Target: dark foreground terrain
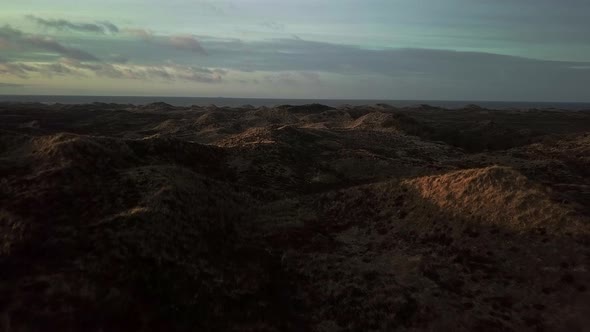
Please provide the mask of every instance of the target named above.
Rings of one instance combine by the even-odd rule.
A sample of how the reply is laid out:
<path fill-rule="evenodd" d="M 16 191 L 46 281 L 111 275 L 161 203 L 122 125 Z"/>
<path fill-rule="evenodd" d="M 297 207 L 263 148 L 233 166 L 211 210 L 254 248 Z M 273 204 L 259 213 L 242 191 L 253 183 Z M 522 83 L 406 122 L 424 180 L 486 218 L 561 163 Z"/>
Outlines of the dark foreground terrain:
<path fill-rule="evenodd" d="M 0 104 L 0 331 L 564 331 L 590 331 L 590 111 L 527 110 L 497 111 L 471 106 L 457 111 L 424 106 L 397 109 L 386 105 L 332 108 L 320 105 L 228 108 L 206 107 L 179 108 L 161 103 L 140 106 L 108 104 L 68 105 Z"/>

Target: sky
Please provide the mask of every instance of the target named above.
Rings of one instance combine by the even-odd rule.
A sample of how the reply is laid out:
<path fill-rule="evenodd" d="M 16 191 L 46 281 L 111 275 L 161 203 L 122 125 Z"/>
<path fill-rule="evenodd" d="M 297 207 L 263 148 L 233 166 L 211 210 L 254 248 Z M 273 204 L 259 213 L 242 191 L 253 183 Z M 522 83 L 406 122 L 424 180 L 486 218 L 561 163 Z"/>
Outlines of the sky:
<path fill-rule="evenodd" d="M 340 99 L 468 100 L 590 102 L 590 1 L 585 0 L 218 0 L 3 0 L 0 15 L 0 94 L 110 95 Z"/>

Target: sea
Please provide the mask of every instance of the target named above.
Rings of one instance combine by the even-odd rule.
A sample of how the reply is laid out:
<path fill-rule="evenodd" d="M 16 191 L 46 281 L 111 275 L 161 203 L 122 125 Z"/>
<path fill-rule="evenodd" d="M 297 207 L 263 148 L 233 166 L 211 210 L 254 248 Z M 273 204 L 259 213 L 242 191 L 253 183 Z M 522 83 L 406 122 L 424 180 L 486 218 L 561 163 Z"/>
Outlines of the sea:
<path fill-rule="evenodd" d="M 387 104 L 397 107 L 405 107 L 425 104 L 433 106 L 452 109 L 459 108 L 472 104 L 489 109 L 539 109 L 582 110 L 590 110 L 590 102 L 531 102 L 521 101 L 517 102 L 511 101 L 464 101 L 442 100 L 377 100 L 345 99 L 277 99 L 243 98 L 201 97 L 171 97 L 149 96 L 84 96 L 38 95 L 0 95 L 0 102 L 35 102 L 53 104 L 83 104 L 95 102 L 142 105 L 157 102 L 162 102 L 176 106 L 202 106 L 215 105 L 219 107 L 237 107 L 248 105 L 257 107 L 261 106 L 298 105 L 318 103 L 334 107 L 345 105 L 358 106 L 362 105 Z"/>

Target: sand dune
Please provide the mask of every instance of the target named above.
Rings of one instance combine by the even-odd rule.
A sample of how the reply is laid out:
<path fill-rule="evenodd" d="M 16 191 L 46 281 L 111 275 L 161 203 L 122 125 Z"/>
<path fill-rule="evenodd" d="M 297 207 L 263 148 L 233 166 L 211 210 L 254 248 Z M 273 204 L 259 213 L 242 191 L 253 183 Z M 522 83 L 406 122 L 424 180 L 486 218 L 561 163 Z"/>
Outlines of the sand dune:
<path fill-rule="evenodd" d="M 583 330 L 589 326 L 588 247 L 590 240 L 590 114 L 584 112 L 487 110 L 474 106 L 452 111 L 426 106 L 395 108 L 387 105 L 330 107 L 318 104 L 269 108 L 178 107 L 161 103 L 139 106 L 94 103 L 83 105 L 0 104 L 0 329 L 8 331 L 60 330 L 157 331 L 217 330 L 222 331 L 492 331 L 502 330 L 537 331 Z"/>

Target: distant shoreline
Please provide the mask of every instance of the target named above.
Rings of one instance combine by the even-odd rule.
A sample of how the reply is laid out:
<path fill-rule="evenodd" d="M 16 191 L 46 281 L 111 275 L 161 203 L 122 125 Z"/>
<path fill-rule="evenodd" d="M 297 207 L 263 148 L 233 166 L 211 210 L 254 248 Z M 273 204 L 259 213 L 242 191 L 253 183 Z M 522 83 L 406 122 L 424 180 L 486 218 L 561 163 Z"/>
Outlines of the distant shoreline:
<path fill-rule="evenodd" d="M 575 110 L 590 110 L 590 102 L 533 102 L 493 101 L 463 101 L 441 100 L 377 100 L 369 99 L 365 100 L 357 99 L 293 99 L 235 98 L 213 97 L 192 97 L 128 96 L 76 96 L 42 95 L 0 95 L 0 102 L 38 102 L 43 103 L 82 104 L 95 102 L 142 105 L 157 102 L 162 102 L 176 106 L 189 106 L 193 105 L 200 106 L 214 105 L 222 107 L 237 107 L 245 105 L 251 105 L 256 107 L 265 106 L 269 107 L 288 104 L 295 105 L 318 103 L 335 107 L 345 105 L 355 106 L 384 103 L 397 107 L 405 107 L 425 104 L 438 107 L 455 109 L 474 104 L 484 108 L 495 109 L 529 109 L 533 108 L 546 109 Z"/>

